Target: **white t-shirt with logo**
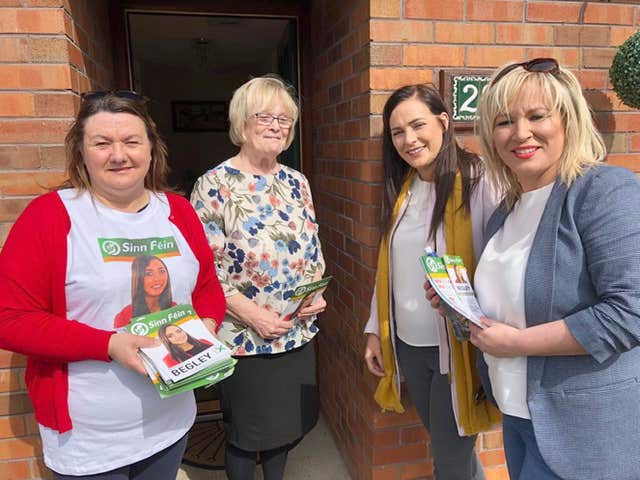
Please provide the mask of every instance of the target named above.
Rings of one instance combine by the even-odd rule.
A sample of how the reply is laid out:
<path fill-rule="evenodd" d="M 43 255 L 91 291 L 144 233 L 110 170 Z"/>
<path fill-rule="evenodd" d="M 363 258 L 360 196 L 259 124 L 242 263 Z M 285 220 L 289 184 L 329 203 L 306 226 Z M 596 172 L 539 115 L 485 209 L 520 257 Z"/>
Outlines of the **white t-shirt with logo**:
<path fill-rule="evenodd" d="M 145 291 L 162 290 L 166 309 L 174 304 L 192 303 L 191 294 L 195 286 L 199 270 L 198 262 L 181 232 L 169 219 L 170 207 L 165 195 L 151 195 L 150 204 L 139 213 L 126 213 L 113 210 L 101 204 L 86 192 L 76 196 L 76 190 L 60 190 L 59 194 L 70 217 L 71 227 L 67 240 L 66 300 L 68 317 L 103 330 L 116 330 L 116 319 L 141 314 L 135 304 L 147 304 Z M 145 459 L 178 441 L 190 429 L 195 417 L 195 401 L 191 391 L 166 399 L 161 399 L 149 378 L 122 366 L 118 362 L 79 361 L 68 363 L 68 404 L 73 426 L 72 430 L 62 433 L 40 425 L 46 463 L 56 472 L 68 475 L 88 475 L 112 470 Z M 165 275 L 153 285 L 146 286 L 141 275 L 150 275 L 148 270 L 133 271 L 133 259 L 142 256 Z"/>

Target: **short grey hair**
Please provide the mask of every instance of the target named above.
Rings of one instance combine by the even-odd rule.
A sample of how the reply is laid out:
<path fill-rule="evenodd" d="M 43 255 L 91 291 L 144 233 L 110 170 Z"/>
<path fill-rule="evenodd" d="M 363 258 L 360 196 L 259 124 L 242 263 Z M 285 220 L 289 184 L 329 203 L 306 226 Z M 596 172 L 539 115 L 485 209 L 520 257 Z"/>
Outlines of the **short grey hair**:
<path fill-rule="evenodd" d="M 289 147 L 294 140 L 298 115 L 298 107 L 295 99 L 296 95 L 294 89 L 276 75 L 270 74 L 251 79 L 236 89 L 230 102 L 229 113 L 230 128 L 229 135 L 233 144 L 240 147 L 247 141 L 244 135 L 245 124 L 250 116 L 270 106 L 276 99 L 282 102 L 287 114 L 293 121 L 288 133 L 285 149 Z"/>

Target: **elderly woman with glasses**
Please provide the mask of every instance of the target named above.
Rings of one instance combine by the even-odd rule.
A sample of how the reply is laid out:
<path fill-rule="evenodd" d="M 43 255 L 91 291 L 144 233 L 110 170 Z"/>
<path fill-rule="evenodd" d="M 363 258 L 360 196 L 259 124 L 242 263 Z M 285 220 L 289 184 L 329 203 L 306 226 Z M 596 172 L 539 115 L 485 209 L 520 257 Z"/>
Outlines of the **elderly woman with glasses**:
<path fill-rule="evenodd" d="M 482 351 L 479 364 L 486 388 L 503 413 L 503 436 L 508 467 L 511 479 L 637 480 L 640 469 L 640 348 L 640 262 L 640 186 L 635 175 L 627 170 L 603 164 L 607 152 L 575 76 L 552 59 L 536 59 L 528 62 L 508 65 L 498 70 L 479 103 L 480 135 L 487 170 L 506 197 L 487 224 L 484 248 L 475 275 L 475 286 L 480 304 L 486 316 L 483 329 L 471 325 L 471 341 Z M 433 306 L 439 304 L 432 289 L 427 290 Z"/>
<path fill-rule="evenodd" d="M 150 278 L 148 287 L 165 290 L 171 273 L 170 298 L 180 303 L 191 304 L 213 332 L 225 313 L 225 302 L 202 226 L 187 200 L 170 192 L 166 181 L 168 152 L 147 110 L 144 98 L 130 91 L 93 92 L 84 96 L 77 117 L 66 138 L 68 179 L 61 188 L 34 199 L 16 221 L 0 254 L 0 348 L 27 355 L 26 382 L 41 434 L 45 464 L 54 471 L 54 479 L 126 479 L 130 480 L 175 479 L 196 410 L 192 391 L 161 400 L 147 375 L 138 351 L 140 347 L 155 346 L 159 341 L 114 330 L 113 317 L 132 301 L 132 264 L 136 257 L 152 254 L 162 258 L 163 279 Z"/>
<path fill-rule="evenodd" d="M 266 480 L 282 479 L 288 452 L 317 422 L 318 406 L 313 338 L 319 330 L 314 322 L 317 314 L 324 310 L 326 303 L 322 298 L 301 309 L 291 320 L 280 318 L 296 286 L 321 278 L 325 267 L 318 236 L 318 229 L 309 184 L 303 174 L 278 162 L 278 155 L 293 142 L 298 111 L 291 89 L 275 76 L 264 76 L 250 80 L 236 90 L 230 103 L 230 138 L 240 151 L 202 176 L 196 184 L 191 200 L 203 223 L 214 255 L 227 301 L 227 311 L 218 336 L 232 348 L 238 361 L 234 375 L 220 384 L 226 439 L 225 468 L 230 480 L 253 479 L 256 462 L 259 457 Z"/>

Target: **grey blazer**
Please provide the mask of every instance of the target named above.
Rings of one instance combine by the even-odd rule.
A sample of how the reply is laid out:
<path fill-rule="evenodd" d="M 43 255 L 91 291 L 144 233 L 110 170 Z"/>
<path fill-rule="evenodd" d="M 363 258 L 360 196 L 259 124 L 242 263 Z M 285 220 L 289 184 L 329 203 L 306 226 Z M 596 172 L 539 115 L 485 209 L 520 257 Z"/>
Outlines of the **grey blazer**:
<path fill-rule="evenodd" d="M 564 318 L 573 335 L 589 354 L 578 356 L 529 357 L 527 361 L 527 400 L 537 441 L 544 460 L 557 475 L 564 479 L 587 480 L 640 480 L 640 348 L 635 348 L 640 342 L 640 184 L 634 174 L 625 169 L 603 165 L 589 169 L 569 187 L 556 181 L 546 205 L 530 253 L 525 275 L 525 310 L 527 327 Z M 485 244 L 501 227 L 509 213 L 503 203 L 494 213 L 487 226 Z M 478 365 L 486 392 L 490 392 L 487 367 L 480 352 Z"/>

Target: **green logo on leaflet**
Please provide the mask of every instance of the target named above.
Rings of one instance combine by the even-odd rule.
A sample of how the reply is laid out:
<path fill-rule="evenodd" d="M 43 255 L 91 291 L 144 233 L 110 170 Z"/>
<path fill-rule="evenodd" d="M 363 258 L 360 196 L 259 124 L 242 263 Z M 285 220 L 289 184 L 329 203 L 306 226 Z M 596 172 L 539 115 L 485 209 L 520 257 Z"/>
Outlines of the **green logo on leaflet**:
<path fill-rule="evenodd" d="M 190 320 L 199 318 L 193 309 L 191 305 L 183 304 L 171 308 L 133 318 L 126 329 L 129 332 L 138 335 L 156 337 L 159 329 L 166 324 L 171 324 L 180 325 Z"/>
<path fill-rule="evenodd" d="M 446 272 L 445 265 L 439 257 L 429 256 L 422 256 L 421 259 L 425 268 L 427 272 L 432 273 L 442 273 Z"/>
<path fill-rule="evenodd" d="M 98 241 L 101 254 L 105 262 L 116 261 L 131 261 L 136 257 L 144 255 L 156 256 L 161 258 L 181 255 L 174 237 L 169 237 L 158 237 L 138 239 L 112 238 L 98 238 Z"/>
<path fill-rule="evenodd" d="M 143 323 L 136 323 L 131 326 L 131 333 L 142 336 L 146 336 L 149 332 L 149 329 L 147 325 Z"/>

